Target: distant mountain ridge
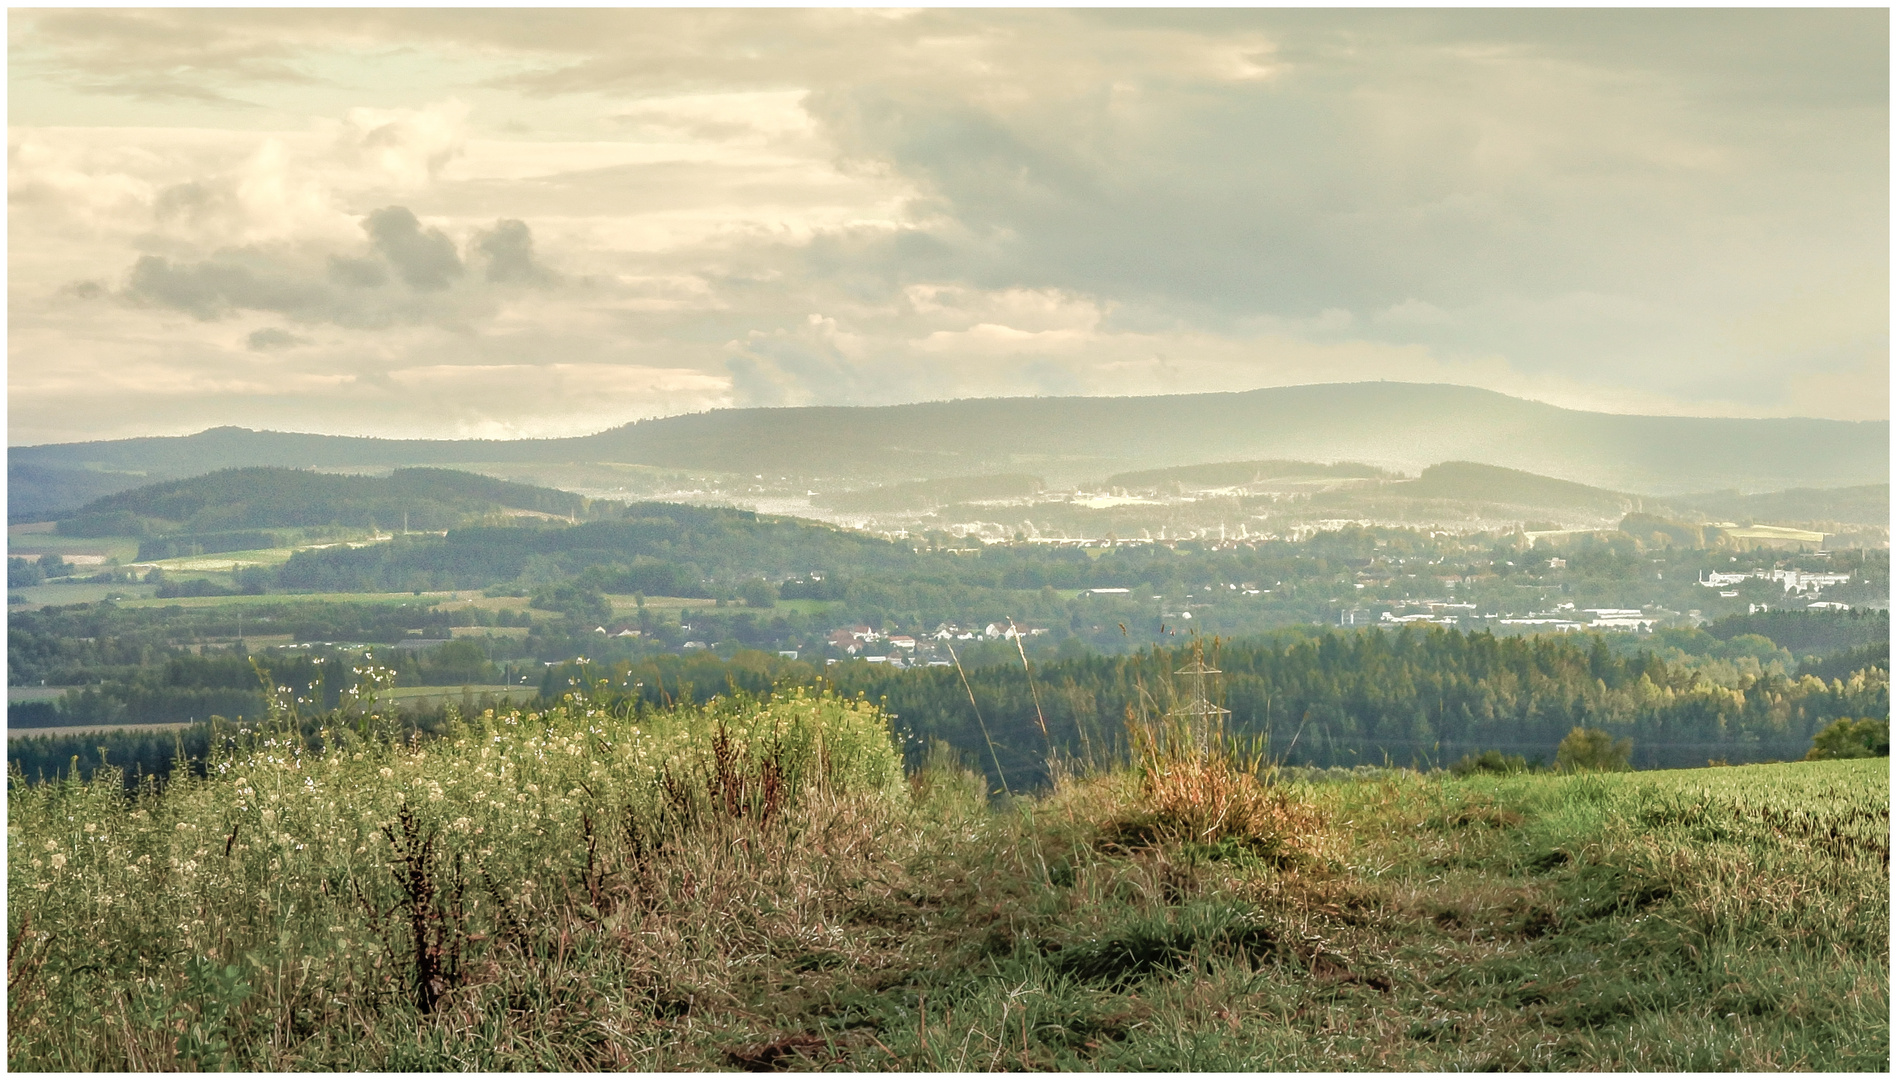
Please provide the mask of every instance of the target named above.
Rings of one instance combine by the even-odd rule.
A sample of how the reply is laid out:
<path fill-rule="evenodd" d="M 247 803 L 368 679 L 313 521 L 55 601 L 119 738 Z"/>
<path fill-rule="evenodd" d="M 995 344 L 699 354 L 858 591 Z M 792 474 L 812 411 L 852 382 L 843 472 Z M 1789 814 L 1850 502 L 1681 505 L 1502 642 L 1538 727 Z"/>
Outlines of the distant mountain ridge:
<path fill-rule="evenodd" d="M 1413 473 L 1452 459 L 1496 466 L 1608 489 L 1655 495 L 1730 489 L 1745 492 L 1889 483 L 1889 422 L 1636 416 L 1570 410 L 1467 387 L 1435 384 L 1353 383 L 1271 388 L 1246 392 L 1137 397 L 972 399 L 891 406 L 731 409 L 642 421 L 588 436 L 537 440 L 393 440 L 216 428 L 194 435 L 9 448 L 10 492 L 33 470 L 41 485 L 58 470 L 85 470 L 96 498 L 99 474 L 138 473 L 125 487 L 241 465 L 336 468 L 516 462 L 622 462 L 715 472 L 887 482 L 998 472 L 1029 472 L 1060 483 L 1130 471 L 1243 460 L 1351 461 Z"/>

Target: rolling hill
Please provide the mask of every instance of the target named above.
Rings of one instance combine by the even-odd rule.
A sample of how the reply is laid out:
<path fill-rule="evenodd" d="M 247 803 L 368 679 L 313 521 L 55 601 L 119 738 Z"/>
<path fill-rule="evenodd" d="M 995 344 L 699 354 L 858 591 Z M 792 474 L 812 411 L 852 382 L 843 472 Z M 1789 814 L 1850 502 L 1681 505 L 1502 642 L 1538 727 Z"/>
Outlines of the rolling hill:
<path fill-rule="evenodd" d="M 974 399 L 892 406 L 731 409 L 642 421 L 584 437 L 538 440 L 391 440 L 216 428 L 196 435 L 10 448 L 10 486 L 21 483 L 12 467 L 109 473 L 140 472 L 147 480 L 184 477 L 236 466 L 375 467 L 513 462 L 619 462 L 795 481 L 837 477 L 856 485 L 988 473 L 1031 473 L 1057 484 L 1121 472 L 1253 459 L 1357 462 L 1413 474 L 1437 462 L 1459 460 L 1523 471 L 1591 486 L 1654 495 L 1726 489 L 1748 492 L 1888 483 L 1889 422 L 1636 416 L 1569 410 L 1463 386 L 1357 382 L 1275 388 L 1247 392 L 1139 397 Z M 57 502 L 40 483 L 36 506 Z"/>
<path fill-rule="evenodd" d="M 1888 483 L 1825 489 L 1804 488 L 1773 492 L 1746 494 L 1734 491 L 1680 495 L 1667 500 L 1671 505 L 1709 518 L 1738 521 L 1828 521 L 1861 525 L 1885 525 L 1891 520 Z"/>
<path fill-rule="evenodd" d="M 1398 497 L 1502 504 L 1553 510 L 1583 510 L 1609 514 L 1624 513 L 1640 497 L 1517 470 L 1463 461 L 1453 461 L 1430 466 L 1417 479 L 1388 485 L 1385 491 Z"/>
<path fill-rule="evenodd" d="M 265 466 L 222 470 L 182 480 L 152 484 L 98 498 L 58 521 L 59 533 L 76 536 L 221 534 L 239 530 L 321 527 L 443 529 L 491 514 L 513 511 L 562 517 L 589 515 L 589 501 L 570 493 L 502 481 L 470 473 L 434 468 L 400 469 L 385 477 L 323 474 L 304 470 Z"/>

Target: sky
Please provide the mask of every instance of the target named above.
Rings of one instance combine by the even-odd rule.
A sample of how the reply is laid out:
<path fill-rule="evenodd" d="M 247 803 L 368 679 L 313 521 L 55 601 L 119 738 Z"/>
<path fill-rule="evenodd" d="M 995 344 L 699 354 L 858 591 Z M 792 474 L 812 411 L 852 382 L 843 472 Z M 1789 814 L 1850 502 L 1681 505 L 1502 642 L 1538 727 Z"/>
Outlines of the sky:
<path fill-rule="evenodd" d="M 214 426 L 427 438 L 560 436 L 713 407 L 878 404 L 984 396 L 1173 394 L 1377 379 L 1468 384 L 1569 407 L 1635 413 L 1887 419 L 1889 402 L 1888 12 L 1884 11 L 468 10 L 11 10 L 9 20 L 8 444 L 188 433 Z"/>

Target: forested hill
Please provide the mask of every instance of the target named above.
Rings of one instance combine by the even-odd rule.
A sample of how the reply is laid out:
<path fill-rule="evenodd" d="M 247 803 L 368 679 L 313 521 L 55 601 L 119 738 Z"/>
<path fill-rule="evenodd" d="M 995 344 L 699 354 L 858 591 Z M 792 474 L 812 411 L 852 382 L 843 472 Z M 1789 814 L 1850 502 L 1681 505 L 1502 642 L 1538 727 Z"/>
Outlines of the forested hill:
<path fill-rule="evenodd" d="M 1462 460 L 1522 470 L 1594 486 L 1648 494 L 1734 489 L 1753 491 L 1888 482 L 1889 422 L 1629 416 L 1569 410 L 1467 387 L 1393 383 L 1353 383 L 1274 388 L 1238 393 L 1102 398 L 976 399 L 891 406 L 732 409 L 643 421 L 582 438 L 515 441 L 384 440 L 217 429 L 191 436 L 12 448 L 9 461 L 44 468 L 88 468 L 178 477 L 246 463 L 294 466 L 436 464 L 460 462 L 605 461 L 726 472 L 900 480 L 994 472 L 1027 472 L 1060 483 L 1129 471 L 1245 459 L 1348 460 L 1415 473 L 1436 462 Z"/>
<path fill-rule="evenodd" d="M 1482 501 L 1537 506 L 1586 508 L 1605 513 L 1624 512 L 1628 507 L 1640 503 L 1639 497 L 1521 471 L 1463 461 L 1454 461 L 1428 467 L 1418 479 L 1391 485 L 1390 493 L 1401 496 L 1471 502 Z"/>
<path fill-rule="evenodd" d="M 1668 504 L 1681 511 L 1719 519 L 1777 521 L 1818 521 L 1825 520 L 1871 524 L 1887 523 L 1890 518 L 1890 489 L 1888 483 L 1838 488 L 1802 489 L 1750 494 L 1728 491 L 1677 496 L 1667 500 Z"/>
<path fill-rule="evenodd" d="M 477 588 L 516 579 L 536 560 L 547 572 L 579 576 L 583 587 L 615 593 L 705 597 L 708 578 L 731 582 L 755 577 L 796 578 L 813 570 L 900 571 L 916 567 L 917 557 L 909 546 L 819 524 L 758 515 L 750 511 L 643 502 L 623 509 L 622 517 L 565 527 L 466 527 L 451 530 L 445 538 L 426 537 L 403 543 L 298 551 L 276 574 L 284 589 L 321 591 L 435 588 Z"/>
<path fill-rule="evenodd" d="M 97 499 L 59 522 L 60 533 L 79 536 L 197 534 L 246 529 L 303 528 L 336 525 L 353 528 L 441 530 L 493 513 L 519 511 L 563 517 L 590 517 L 597 511 L 588 499 L 566 492 L 503 481 L 465 472 L 432 468 L 400 469 L 385 477 L 327 474 L 289 468 L 255 467 L 227 469 L 196 477 L 146 486 Z M 616 514 L 621 504 L 602 504 Z"/>

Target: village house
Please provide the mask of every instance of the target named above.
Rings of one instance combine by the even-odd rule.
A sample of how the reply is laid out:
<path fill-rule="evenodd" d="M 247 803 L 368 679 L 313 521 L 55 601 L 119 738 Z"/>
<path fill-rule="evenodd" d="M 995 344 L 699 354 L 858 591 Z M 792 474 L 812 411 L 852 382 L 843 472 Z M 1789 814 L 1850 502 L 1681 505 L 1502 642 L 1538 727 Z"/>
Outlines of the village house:
<path fill-rule="evenodd" d="M 1017 624 L 1011 625 L 1005 622 L 999 623 L 991 622 L 985 626 L 982 635 L 989 639 L 1007 639 L 1044 634 L 1048 632 L 1045 628 L 1035 628 Z"/>

